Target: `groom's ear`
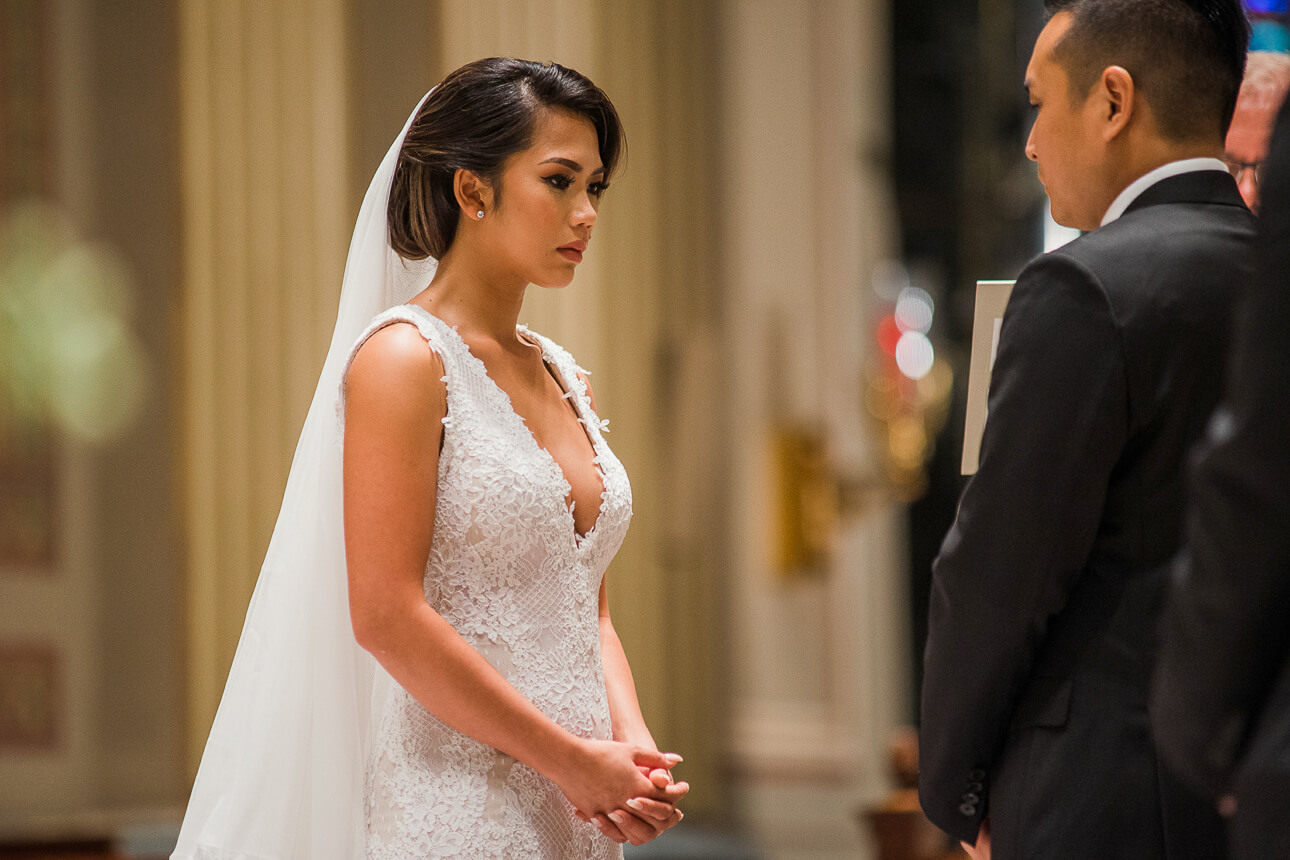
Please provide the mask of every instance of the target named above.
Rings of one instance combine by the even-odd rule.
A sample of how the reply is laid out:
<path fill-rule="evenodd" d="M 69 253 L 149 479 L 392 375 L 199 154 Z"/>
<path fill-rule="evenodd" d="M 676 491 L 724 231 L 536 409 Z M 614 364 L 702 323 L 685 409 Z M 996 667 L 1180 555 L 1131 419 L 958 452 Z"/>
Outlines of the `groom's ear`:
<path fill-rule="evenodd" d="M 469 220 L 477 220 L 477 213 L 481 211 L 489 212 L 493 208 L 494 194 L 491 185 L 484 179 L 472 171 L 458 168 L 454 175 L 454 193 L 461 212 Z"/>
<path fill-rule="evenodd" d="M 1103 72 L 1088 98 L 1100 99 L 1099 118 L 1102 124 L 1102 139 L 1107 142 L 1122 134 L 1132 120 L 1137 107 L 1137 89 L 1131 74 L 1121 66 L 1109 66 Z"/>

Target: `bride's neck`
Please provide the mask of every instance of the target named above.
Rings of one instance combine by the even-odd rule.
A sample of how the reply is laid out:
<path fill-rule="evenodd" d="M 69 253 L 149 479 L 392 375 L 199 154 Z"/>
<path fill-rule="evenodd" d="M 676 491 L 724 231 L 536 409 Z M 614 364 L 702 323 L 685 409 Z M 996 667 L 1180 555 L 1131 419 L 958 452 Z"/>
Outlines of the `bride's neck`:
<path fill-rule="evenodd" d="M 419 299 L 436 316 L 457 327 L 462 337 L 485 337 L 506 345 L 513 342 L 527 283 L 513 275 L 509 276 L 490 266 L 482 254 L 461 253 L 467 250 L 453 247 L 440 261 L 430 285 Z"/>

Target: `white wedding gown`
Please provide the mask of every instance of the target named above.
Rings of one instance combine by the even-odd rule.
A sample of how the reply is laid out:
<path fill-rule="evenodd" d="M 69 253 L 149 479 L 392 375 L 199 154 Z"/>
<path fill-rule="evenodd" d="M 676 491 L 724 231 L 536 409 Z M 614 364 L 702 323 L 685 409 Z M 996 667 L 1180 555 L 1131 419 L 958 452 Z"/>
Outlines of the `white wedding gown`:
<path fill-rule="evenodd" d="M 562 727 L 582 738 L 610 739 L 611 727 L 599 640 L 598 591 L 605 570 L 624 538 L 631 515 L 631 492 L 625 471 L 602 437 L 603 426 L 592 410 L 577 366 L 566 351 L 541 336 L 520 330 L 539 344 L 587 431 L 604 484 L 600 512 L 589 534 L 579 537 L 566 499 L 570 489 L 558 464 L 540 445 L 454 329 L 418 306 L 404 305 L 379 314 L 357 344 L 387 324 L 412 322 L 444 364 L 447 406 L 439 466 L 433 541 L 424 581 L 426 600 L 521 693 Z M 396 685 L 382 714 L 367 772 L 364 818 L 367 857 L 376 860 L 443 858 L 482 860 L 576 860 L 622 857 L 621 848 L 575 815 L 573 807 L 551 781 L 505 754 L 447 726 Z"/>

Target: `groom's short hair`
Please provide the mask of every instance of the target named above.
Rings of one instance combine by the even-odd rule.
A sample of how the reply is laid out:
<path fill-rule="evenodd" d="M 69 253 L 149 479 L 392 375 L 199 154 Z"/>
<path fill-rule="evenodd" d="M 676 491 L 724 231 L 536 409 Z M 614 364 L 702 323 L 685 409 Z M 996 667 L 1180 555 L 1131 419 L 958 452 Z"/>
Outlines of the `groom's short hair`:
<path fill-rule="evenodd" d="M 1048 13 L 1069 12 L 1074 21 L 1057 46 L 1053 56 L 1069 77 L 1074 103 L 1081 105 L 1106 67 L 1119 65 L 1129 72 L 1137 90 L 1149 104 L 1161 134 L 1174 142 L 1224 139 L 1234 111 L 1244 71 L 1250 28 L 1240 0 L 1045 0 Z"/>

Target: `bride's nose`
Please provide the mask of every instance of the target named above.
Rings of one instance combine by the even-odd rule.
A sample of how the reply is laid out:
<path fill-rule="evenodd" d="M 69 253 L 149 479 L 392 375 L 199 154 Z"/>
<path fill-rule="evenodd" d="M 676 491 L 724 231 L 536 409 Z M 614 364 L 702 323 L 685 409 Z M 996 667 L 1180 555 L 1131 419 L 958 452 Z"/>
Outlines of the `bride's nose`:
<path fill-rule="evenodd" d="M 571 220 L 574 226 L 594 226 L 597 216 L 596 203 L 589 192 L 583 192 L 579 197 L 571 215 Z"/>

